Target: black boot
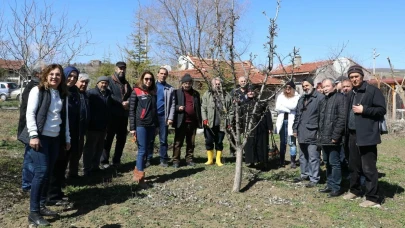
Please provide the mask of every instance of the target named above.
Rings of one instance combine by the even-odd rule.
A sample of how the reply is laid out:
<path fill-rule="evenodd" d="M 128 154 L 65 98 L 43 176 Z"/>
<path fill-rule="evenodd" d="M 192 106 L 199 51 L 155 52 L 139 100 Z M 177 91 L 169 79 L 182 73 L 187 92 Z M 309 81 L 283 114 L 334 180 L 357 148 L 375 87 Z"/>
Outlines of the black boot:
<path fill-rule="evenodd" d="M 41 216 L 39 212 L 30 212 L 28 219 L 29 223 L 34 224 L 37 226 L 50 226 L 50 223 Z"/>
<path fill-rule="evenodd" d="M 40 215 L 45 216 L 58 216 L 58 213 L 47 208 L 48 207 L 42 206 L 40 208 Z"/>
<path fill-rule="evenodd" d="M 291 165 L 291 169 L 295 169 L 296 167 L 296 155 L 292 155 L 291 158 L 291 163 L 290 161 Z"/>
<path fill-rule="evenodd" d="M 280 152 L 280 159 L 279 166 L 280 168 L 284 168 L 285 166 L 285 154 L 281 154 Z"/>

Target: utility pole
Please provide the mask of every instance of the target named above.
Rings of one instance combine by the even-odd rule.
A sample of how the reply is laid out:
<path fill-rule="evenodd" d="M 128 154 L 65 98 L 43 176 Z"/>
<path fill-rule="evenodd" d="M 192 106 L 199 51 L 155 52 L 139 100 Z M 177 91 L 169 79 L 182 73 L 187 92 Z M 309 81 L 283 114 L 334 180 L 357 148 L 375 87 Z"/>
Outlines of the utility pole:
<path fill-rule="evenodd" d="M 375 76 L 375 59 L 381 54 L 378 53 L 377 55 L 376 50 L 376 48 L 374 48 L 373 51 L 373 76 Z"/>

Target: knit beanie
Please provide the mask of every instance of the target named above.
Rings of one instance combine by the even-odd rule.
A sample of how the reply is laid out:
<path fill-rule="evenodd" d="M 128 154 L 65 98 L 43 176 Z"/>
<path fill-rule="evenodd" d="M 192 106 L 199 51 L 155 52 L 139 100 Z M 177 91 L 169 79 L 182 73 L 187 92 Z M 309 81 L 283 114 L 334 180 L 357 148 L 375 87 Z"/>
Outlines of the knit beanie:
<path fill-rule="evenodd" d="M 97 84 L 102 81 L 104 81 L 109 82 L 109 78 L 106 76 L 100 76 L 97 80 Z"/>
<path fill-rule="evenodd" d="M 358 73 L 363 76 L 364 76 L 363 68 L 359 65 L 355 65 L 351 66 L 348 70 L 347 75 L 348 73 L 348 77 L 351 73 Z"/>
<path fill-rule="evenodd" d="M 289 82 L 285 84 L 288 86 L 289 86 L 295 90 L 296 88 L 296 86 L 294 82 L 293 81 L 289 81 Z"/>
<path fill-rule="evenodd" d="M 188 73 L 184 75 L 181 79 L 181 83 L 190 82 L 194 81 L 193 80 L 190 74 L 188 74 Z"/>

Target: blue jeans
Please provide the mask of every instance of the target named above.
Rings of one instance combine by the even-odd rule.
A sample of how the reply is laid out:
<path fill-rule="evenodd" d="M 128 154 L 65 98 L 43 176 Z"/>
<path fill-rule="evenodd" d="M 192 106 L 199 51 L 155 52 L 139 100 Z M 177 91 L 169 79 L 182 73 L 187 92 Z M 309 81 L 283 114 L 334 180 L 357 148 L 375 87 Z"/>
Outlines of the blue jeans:
<path fill-rule="evenodd" d="M 149 149 L 151 140 L 153 139 L 155 132 L 155 127 L 137 127 L 136 129 L 138 148 L 138 152 L 137 156 L 136 165 L 137 170 L 142 171 L 144 171 L 145 165 L 145 158 L 148 154 Z"/>
<path fill-rule="evenodd" d="M 279 133 L 280 135 L 280 153 L 284 158 L 286 151 L 286 144 L 288 144 L 290 148 L 290 155 L 295 157 L 297 149 L 296 144 L 296 138 L 293 136 L 288 136 L 288 120 L 284 120 L 283 123 L 282 128 L 281 128 Z"/>
<path fill-rule="evenodd" d="M 41 146 L 38 152 L 31 148 L 28 150 L 27 155 L 33 162 L 32 164 L 34 173 L 33 174 L 30 197 L 30 211 L 35 212 L 39 212 L 40 206 L 44 206 L 46 201 L 47 191 L 48 186 L 49 182 L 49 176 L 52 171 L 54 165 L 58 156 L 60 148 L 60 142 L 59 137 L 38 136 L 40 140 Z"/>
<path fill-rule="evenodd" d="M 29 151 L 31 147 L 28 145 L 26 145 L 25 148 L 24 158 L 23 162 L 22 177 L 22 189 L 26 191 L 28 191 L 31 189 L 31 185 L 34 174 L 33 166 L 33 162 L 30 156 L 27 155 L 29 155 Z"/>
<path fill-rule="evenodd" d="M 323 154 L 323 159 L 326 164 L 326 166 L 327 186 L 334 191 L 340 191 L 341 187 L 340 188 L 342 177 L 340 155 L 341 146 L 322 146 Z"/>
<path fill-rule="evenodd" d="M 169 160 L 168 153 L 167 154 L 168 145 L 167 141 L 168 135 L 168 127 L 166 124 L 165 115 L 158 115 L 159 127 L 158 126 L 159 132 L 159 137 L 160 147 L 159 151 L 160 157 L 160 162 L 164 162 Z M 150 147 L 149 147 L 147 159 L 150 160 L 152 159 L 153 155 L 154 143 L 155 137 L 153 137 L 153 139 L 151 141 Z"/>

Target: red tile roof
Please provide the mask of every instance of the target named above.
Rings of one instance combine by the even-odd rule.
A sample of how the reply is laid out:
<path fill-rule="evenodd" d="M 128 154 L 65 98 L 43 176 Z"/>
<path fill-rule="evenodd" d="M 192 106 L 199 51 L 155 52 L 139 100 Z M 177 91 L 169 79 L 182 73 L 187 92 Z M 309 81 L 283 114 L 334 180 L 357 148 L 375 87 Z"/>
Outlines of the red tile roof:
<path fill-rule="evenodd" d="M 169 74 L 180 79 L 186 73 L 190 74 L 192 78 L 202 80 L 202 75 L 197 69 L 197 68 L 202 70 L 205 76 L 212 78 L 215 72 L 213 72 L 213 66 L 220 64 L 224 66 L 224 73 L 225 77 L 231 79 L 232 77 L 231 69 L 228 62 L 220 61 L 209 59 L 201 59 L 197 57 L 189 56 L 190 60 L 194 63 L 196 69 L 179 70 L 175 71 L 171 71 Z M 265 78 L 264 74 L 259 71 L 250 61 L 245 61 L 241 62 L 234 62 L 235 68 L 235 73 L 237 78 L 244 76 L 249 76 L 250 81 L 254 84 L 258 84 L 262 82 Z M 275 78 L 269 77 L 266 84 L 280 84 L 283 82 L 280 80 Z"/>
<path fill-rule="evenodd" d="M 395 79 L 391 77 L 386 77 L 388 78 L 384 78 L 379 81 L 382 83 L 386 83 L 390 85 L 396 85 L 395 80 L 400 84 L 401 84 L 404 79 L 403 77 L 395 77 Z M 367 82 L 374 85 L 378 84 L 378 80 L 374 78 L 367 81 Z"/>
<path fill-rule="evenodd" d="M 0 69 L 17 70 L 21 69 L 24 64 L 22 60 L 10 60 L 0 59 Z"/>
<path fill-rule="evenodd" d="M 293 72 L 297 74 L 310 73 L 314 72 L 317 69 L 322 66 L 331 64 L 334 62 L 330 60 L 325 60 L 327 61 L 322 61 L 306 63 L 303 63 L 299 66 L 295 66 L 294 69 L 292 65 L 284 66 L 285 70 L 284 72 L 284 70 L 282 65 L 279 66 L 270 73 L 273 75 L 281 76 L 285 74 L 285 71 L 290 74 L 291 73 Z"/>

